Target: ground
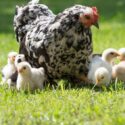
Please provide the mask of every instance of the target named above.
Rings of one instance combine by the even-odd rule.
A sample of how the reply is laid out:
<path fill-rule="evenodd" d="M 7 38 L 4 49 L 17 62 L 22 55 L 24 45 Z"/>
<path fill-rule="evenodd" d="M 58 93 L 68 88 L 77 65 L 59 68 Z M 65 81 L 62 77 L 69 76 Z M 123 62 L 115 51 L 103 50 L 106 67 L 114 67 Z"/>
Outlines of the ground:
<path fill-rule="evenodd" d="M 76 125 L 80 124 L 91 125 L 89 124 L 96 125 L 124 125 L 125 121 L 125 88 L 123 83 L 117 83 L 117 87 L 114 87 L 114 84 L 112 84 L 107 88 L 98 88 L 92 89 L 92 86 L 87 86 L 80 88 L 76 86 L 74 87 L 70 87 L 70 83 L 65 80 L 61 80 L 58 87 L 54 88 L 46 87 L 45 90 L 32 93 L 19 92 L 10 90 L 5 86 L 0 88 L 0 124 L 18 124 L 23 125 L 25 124 L 30 125 L 41 124 L 45 125 L 54 124 L 68 125 L 71 124 Z M 88 5 L 93 5 L 98 7 L 100 14 L 100 30 L 95 29 L 97 28 L 92 27 L 93 34 L 94 48 L 94 52 L 97 53 L 103 52 L 102 51 L 107 48 L 112 47 L 117 49 L 121 47 L 125 47 L 125 21 L 124 23 L 125 18 L 124 14 L 125 10 L 125 0 L 111 0 L 107 1 L 93 0 L 75 0 L 69 1 L 65 0 L 61 1 L 57 0 L 44 0 L 41 2 L 46 4 L 56 13 L 60 12 L 65 8 L 78 3 Z M 14 0 L 8 1 L 10 0 L 3 1 L 1 0 L 0 3 L 0 69 L 6 64 L 7 58 L 7 53 L 13 50 L 18 52 L 18 43 L 16 42 L 15 35 L 13 31 L 13 26 L 12 22 L 14 13 L 15 4 L 22 5 L 28 2 L 28 0 Z M 68 84 L 67 87 L 65 87 L 65 84 Z"/>

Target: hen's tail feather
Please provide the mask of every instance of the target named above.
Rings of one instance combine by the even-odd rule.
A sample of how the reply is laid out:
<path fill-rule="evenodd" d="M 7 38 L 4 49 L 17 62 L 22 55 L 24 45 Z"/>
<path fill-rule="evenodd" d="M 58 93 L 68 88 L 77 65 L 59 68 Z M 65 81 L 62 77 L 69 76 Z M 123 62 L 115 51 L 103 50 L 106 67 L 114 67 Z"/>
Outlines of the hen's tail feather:
<path fill-rule="evenodd" d="M 38 0 L 33 0 L 30 2 L 32 3 L 22 7 L 16 6 L 16 10 L 14 18 L 14 30 L 16 34 L 17 41 L 20 42 L 24 39 L 23 38 L 26 34 L 26 33 L 32 29 L 33 29 L 34 23 L 36 20 L 37 19 L 43 17 L 45 18 L 46 15 L 46 17 L 48 16 L 52 16 L 53 14 L 48 8 L 48 7 L 42 4 L 37 4 Z"/>
<path fill-rule="evenodd" d="M 39 0 L 32 0 L 28 3 L 31 4 L 38 4 L 39 2 Z"/>
<path fill-rule="evenodd" d="M 14 29 L 16 33 L 17 41 L 20 41 L 18 42 L 22 41 L 23 37 L 27 32 L 30 28 L 31 25 L 35 19 L 36 19 L 37 15 L 34 9 L 34 6 L 30 5 L 29 5 L 22 7 L 16 6 L 16 12 L 14 18 Z"/>

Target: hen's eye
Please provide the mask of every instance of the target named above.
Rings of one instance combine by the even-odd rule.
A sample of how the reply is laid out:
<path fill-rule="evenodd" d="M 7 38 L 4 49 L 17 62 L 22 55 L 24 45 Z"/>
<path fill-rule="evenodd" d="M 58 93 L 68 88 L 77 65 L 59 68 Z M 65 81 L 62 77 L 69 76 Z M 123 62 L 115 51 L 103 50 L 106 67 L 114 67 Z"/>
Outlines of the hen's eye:
<path fill-rule="evenodd" d="M 89 20 L 90 18 L 90 16 L 89 15 L 85 15 L 85 18 Z"/>

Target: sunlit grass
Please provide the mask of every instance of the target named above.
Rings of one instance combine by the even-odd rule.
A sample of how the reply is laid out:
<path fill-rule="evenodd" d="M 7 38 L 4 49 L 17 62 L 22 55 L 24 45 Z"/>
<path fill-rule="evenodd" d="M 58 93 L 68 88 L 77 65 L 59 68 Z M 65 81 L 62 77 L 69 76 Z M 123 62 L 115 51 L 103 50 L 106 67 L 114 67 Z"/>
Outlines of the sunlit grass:
<path fill-rule="evenodd" d="M 124 87 L 123 83 L 117 83 L 117 89 L 114 88 L 114 85 L 112 85 L 107 89 L 103 89 L 95 88 L 96 91 L 92 90 L 92 86 L 83 88 L 78 88 L 70 89 L 72 88 L 65 89 L 64 85 L 66 81 L 62 81 L 63 85 L 62 85 L 56 89 L 51 89 L 47 88 L 43 91 L 32 94 L 30 93 L 26 94 L 22 92 L 18 92 L 12 91 L 5 87 L 0 87 L 0 123 L 11 124 L 33 124 L 31 125 L 40 124 L 83 124 L 81 123 L 90 124 L 102 124 L 106 125 L 111 124 L 124 124 L 125 120 L 125 94 Z M 102 23 L 99 30 L 93 27 L 93 31 L 94 51 L 95 53 L 101 52 L 105 49 L 110 47 L 117 48 L 124 47 L 124 43 L 125 39 L 124 33 L 125 25 L 117 23 Z M 0 34 L 0 41 L 1 39 L 0 46 L 0 68 L 6 64 L 8 52 L 13 50 L 18 52 L 18 45 L 13 34 L 9 34 Z"/>
<path fill-rule="evenodd" d="M 92 91 L 93 86 L 85 86 L 80 88 L 76 86 L 72 87 L 68 81 L 64 80 L 59 80 L 59 86 L 56 88 L 45 87 L 44 91 L 38 91 L 34 93 L 26 93 L 22 91 L 20 92 L 10 90 L 5 86 L 0 86 L 0 124 L 19 125 L 52 125 L 76 125 L 80 124 L 91 125 L 125 125 L 125 86 L 122 82 L 117 83 L 116 89 L 113 83 L 107 88 L 99 88 L 95 87 Z M 93 0 L 95 1 L 87 0 L 82 1 L 80 0 L 67 1 L 67 0 L 62 1 L 56 0 L 50 1 L 52 0 L 46 0 L 44 1 L 55 13 L 59 12 L 65 8 L 72 5 L 76 3 L 83 3 L 97 6 L 99 9 L 101 14 L 100 24 L 100 28 L 99 30 L 94 27 L 92 28 L 94 45 L 94 53 L 101 53 L 105 49 L 110 47 L 118 49 L 121 47 L 125 47 L 125 24 L 123 19 L 124 17 L 124 7 L 125 3 L 124 0 L 116 0 L 115 2 L 112 0 L 107 1 Z M 0 20 L 1 24 L 0 29 L 0 69 L 6 64 L 7 60 L 7 56 L 8 52 L 13 51 L 18 51 L 19 46 L 15 39 L 15 35 L 13 32 L 13 19 L 14 9 L 16 4 L 23 4 L 25 0 L 14 0 L 10 1 L 8 0 L 6 1 L 0 1 Z"/>
<path fill-rule="evenodd" d="M 93 27 L 93 34 L 94 48 L 94 52 L 101 52 L 105 49 L 111 47 L 109 48 L 114 48 L 118 49 L 122 47 L 125 47 L 124 42 L 125 44 L 125 36 L 124 38 L 125 34 L 124 36 L 125 29 L 124 31 L 125 27 L 125 23 L 111 22 L 105 22 L 100 24 L 100 28 L 98 31 L 97 29 Z"/>

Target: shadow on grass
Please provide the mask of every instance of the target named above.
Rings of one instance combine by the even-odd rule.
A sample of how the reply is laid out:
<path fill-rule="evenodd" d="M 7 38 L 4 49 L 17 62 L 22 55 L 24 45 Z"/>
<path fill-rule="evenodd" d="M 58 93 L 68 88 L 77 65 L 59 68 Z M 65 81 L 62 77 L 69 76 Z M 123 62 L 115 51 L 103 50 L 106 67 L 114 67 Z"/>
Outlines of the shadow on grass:
<path fill-rule="evenodd" d="M 99 10 L 101 21 L 106 21 L 108 22 L 112 20 L 119 21 L 123 22 L 125 19 L 124 13 L 125 11 L 125 0 L 110 0 L 106 1 L 102 0 L 69 0 L 70 1 L 65 0 L 61 1 L 57 0 L 42 0 L 39 2 L 48 5 L 51 10 L 53 10 L 53 12 L 57 14 L 58 13 L 62 11 L 66 8 L 71 6 L 75 4 L 79 4 L 91 6 L 96 6 Z M 29 0 L 10 0 L 3 1 L 1 0 L 0 3 L 0 20 L 1 24 L 0 29 L 0 33 L 13 33 L 13 18 L 16 4 L 17 5 L 25 5 Z"/>
<path fill-rule="evenodd" d="M 60 81 L 59 79 L 56 85 L 52 85 L 48 84 L 45 86 L 43 90 L 38 89 L 34 91 L 26 90 L 21 90 L 19 91 L 15 89 L 17 88 L 9 88 L 7 87 L 9 86 L 5 85 L 0 86 L 1 87 L 0 91 L 3 90 L 1 91 L 5 90 L 3 91 L 7 94 L 5 95 L 14 96 L 21 93 L 21 95 L 23 95 L 27 97 L 30 95 L 39 94 L 46 92 L 51 92 L 55 91 L 55 92 L 59 91 L 57 92 L 62 92 L 68 90 L 68 91 L 71 90 L 71 91 L 74 90 L 81 91 L 88 90 L 93 93 L 97 93 L 110 92 L 115 92 L 117 93 L 119 91 L 124 91 L 125 89 L 125 85 L 124 83 L 119 81 L 117 84 L 117 85 L 116 87 L 114 83 L 112 83 L 108 86 L 107 87 L 105 86 L 99 86 L 101 87 L 95 86 L 94 88 L 94 85 L 90 84 L 88 85 L 83 83 L 79 84 L 77 83 L 73 83 L 66 79 L 61 79 Z"/>
<path fill-rule="evenodd" d="M 86 89 L 91 90 L 94 92 L 112 92 L 116 91 L 116 92 L 120 90 L 125 90 L 125 83 L 124 83 L 120 81 L 119 80 L 117 84 L 114 83 L 116 82 L 111 82 L 109 86 L 104 86 L 106 85 L 100 86 L 94 86 L 94 84 L 86 84 L 82 82 L 81 83 L 79 82 L 75 82 L 77 83 L 70 81 L 72 80 L 66 79 L 60 79 L 62 80 L 57 80 L 56 83 L 58 84 L 51 85 L 49 84 L 45 86 L 45 90 L 62 90 L 60 91 L 67 90 L 75 90 L 73 89 L 79 90 L 84 89 L 82 90 Z"/>

